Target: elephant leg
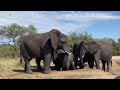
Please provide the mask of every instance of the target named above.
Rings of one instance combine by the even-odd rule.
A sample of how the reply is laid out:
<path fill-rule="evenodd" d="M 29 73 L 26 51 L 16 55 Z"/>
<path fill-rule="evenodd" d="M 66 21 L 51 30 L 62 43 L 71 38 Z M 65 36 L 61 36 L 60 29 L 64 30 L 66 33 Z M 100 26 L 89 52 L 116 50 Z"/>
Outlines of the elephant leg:
<path fill-rule="evenodd" d="M 110 69 L 110 65 L 111 61 L 107 61 L 107 71 L 108 73 Z"/>
<path fill-rule="evenodd" d="M 55 64 L 55 69 L 58 71 L 60 71 L 60 68 L 58 64 L 56 66 Z"/>
<path fill-rule="evenodd" d="M 77 70 L 77 60 L 75 60 L 74 65 Z"/>
<path fill-rule="evenodd" d="M 77 70 L 78 68 L 76 67 L 80 65 L 79 61 L 81 61 L 77 59 L 79 59 L 78 56 L 75 56 L 74 59 L 74 65 Z"/>
<path fill-rule="evenodd" d="M 82 58 L 80 61 L 80 69 L 84 68 L 84 63 Z"/>
<path fill-rule="evenodd" d="M 55 70 L 60 71 L 60 68 L 58 63 L 56 61 L 55 63 Z"/>
<path fill-rule="evenodd" d="M 43 70 L 40 64 L 41 59 L 40 58 L 36 58 L 37 70 L 38 71 L 42 71 Z"/>
<path fill-rule="evenodd" d="M 62 69 L 65 70 L 66 68 L 66 60 L 64 58 L 62 65 Z"/>
<path fill-rule="evenodd" d="M 91 69 L 93 69 L 94 64 L 94 60 L 88 60 L 88 64 Z"/>
<path fill-rule="evenodd" d="M 100 56 L 96 54 L 95 53 L 95 57 L 96 69 L 100 69 L 100 65 L 99 64 L 100 60 Z"/>
<path fill-rule="evenodd" d="M 95 60 L 96 65 L 96 69 L 100 69 L 99 60 Z"/>
<path fill-rule="evenodd" d="M 43 73 L 46 74 L 50 73 L 51 71 L 50 65 L 51 61 L 51 54 L 48 54 L 44 56 L 44 69 Z"/>
<path fill-rule="evenodd" d="M 57 70 L 57 68 L 56 63 L 54 67 L 56 68 L 53 69 Z"/>
<path fill-rule="evenodd" d="M 75 70 L 75 67 L 72 60 L 70 64 L 72 68 L 72 70 Z"/>
<path fill-rule="evenodd" d="M 25 73 L 30 73 L 28 74 L 32 73 L 32 70 L 30 68 L 30 60 L 27 60 L 26 58 L 25 63 Z"/>
<path fill-rule="evenodd" d="M 106 61 L 105 60 L 101 60 L 102 62 L 102 70 L 105 71 L 105 65 Z"/>
<path fill-rule="evenodd" d="M 64 70 L 69 70 L 70 63 L 67 59 L 67 61 L 65 61 L 65 66 Z"/>
<path fill-rule="evenodd" d="M 61 64 L 57 64 L 57 71 L 61 71 L 62 69 L 60 65 Z"/>

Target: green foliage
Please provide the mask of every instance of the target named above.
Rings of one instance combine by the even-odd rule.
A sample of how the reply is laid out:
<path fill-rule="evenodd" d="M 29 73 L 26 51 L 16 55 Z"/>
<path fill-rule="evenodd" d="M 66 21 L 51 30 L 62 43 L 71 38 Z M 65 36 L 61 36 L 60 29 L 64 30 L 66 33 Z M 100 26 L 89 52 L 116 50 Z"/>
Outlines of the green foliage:
<path fill-rule="evenodd" d="M 81 33 L 71 32 L 68 37 L 68 46 L 71 53 L 73 45 L 76 41 L 81 40 L 93 40 L 99 42 L 100 41 L 104 41 L 110 43 L 112 46 L 113 51 L 113 55 L 120 55 L 120 38 L 119 38 L 117 43 L 114 39 L 110 38 L 94 39 L 92 36 L 93 35 L 86 33 L 88 32 Z"/>
<path fill-rule="evenodd" d="M 11 46 L 7 45 L 0 45 L 0 57 L 8 57 L 12 58 L 16 56 L 14 55 L 17 53 L 15 53 L 13 48 Z"/>
<path fill-rule="evenodd" d="M 70 52 L 72 51 L 72 47 L 75 42 L 79 40 L 93 40 L 93 38 L 90 33 L 89 35 L 87 32 L 81 33 L 71 32 L 68 37 L 68 45 Z"/>
<path fill-rule="evenodd" d="M 118 56 L 116 55 L 120 55 L 120 40 L 119 38 L 117 43 L 114 39 L 110 38 L 104 38 L 102 39 L 96 39 L 96 41 L 104 41 L 110 43 L 112 46 L 113 51 L 113 55 Z"/>
<path fill-rule="evenodd" d="M 4 38 L 10 41 L 6 42 L 3 43 L 6 44 L 10 46 L 12 49 L 13 47 L 14 53 L 11 53 L 15 55 L 13 55 L 15 58 L 16 54 L 18 57 L 19 52 L 18 54 L 19 50 L 19 47 L 18 49 L 19 42 L 20 42 L 22 37 L 29 34 L 33 34 L 37 32 L 37 29 L 32 25 L 27 26 L 29 27 L 20 26 L 20 25 L 16 23 L 12 23 L 11 25 L 3 26 L 0 27 L 0 37 Z M 9 50 L 11 49 L 7 47 L 9 46 L 5 47 Z M 8 52 L 9 54 L 9 51 Z M 6 53 L 5 54 L 6 56 Z"/>
<path fill-rule="evenodd" d="M 112 44 L 113 50 L 113 55 L 120 55 L 120 42 L 119 42 Z"/>
<path fill-rule="evenodd" d="M 19 42 L 21 41 L 22 37 L 26 35 L 31 34 L 37 33 L 37 29 L 32 25 L 27 26 L 29 27 L 24 27 L 19 25 L 15 23 L 13 23 L 13 24 L 5 26 L 1 26 L 0 29 L 0 37 L 8 39 L 9 41 L 2 45 L 0 45 L 0 57 L 10 57 L 12 58 L 19 57 Z M 68 40 L 67 42 L 69 49 L 70 53 L 72 50 L 73 45 L 76 41 L 81 40 L 92 40 L 99 41 L 103 41 L 107 42 L 111 44 L 113 49 L 113 55 L 120 55 L 120 37 L 117 42 L 114 39 L 110 38 L 94 39 L 91 34 L 89 34 L 86 32 L 79 33 L 75 32 L 71 32 L 68 36 Z M 9 44 L 12 42 L 14 44 Z"/>

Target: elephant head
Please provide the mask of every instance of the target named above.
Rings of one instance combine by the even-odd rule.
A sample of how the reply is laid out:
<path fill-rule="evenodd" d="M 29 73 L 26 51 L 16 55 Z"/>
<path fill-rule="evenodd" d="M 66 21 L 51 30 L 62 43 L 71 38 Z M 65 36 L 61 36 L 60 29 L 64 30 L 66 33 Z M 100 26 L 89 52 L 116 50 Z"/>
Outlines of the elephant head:
<path fill-rule="evenodd" d="M 74 43 L 76 44 L 73 45 L 73 49 L 72 52 L 74 56 L 74 65 L 77 70 L 77 68 L 78 64 L 79 66 L 79 60 L 78 62 L 79 57 L 80 49 L 79 49 L 83 42 L 83 41 L 80 40 Z"/>
<path fill-rule="evenodd" d="M 100 47 L 101 46 L 94 41 L 82 41 L 79 46 L 80 51 L 80 55 L 81 54 L 85 55 L 86 53 L 95 54 Z"/>
<path fill-rule="evenodd" d="M 96 52 L 100 49 L 100 45 L 98 44 L 94 41 L 82 41 L 79 46 L 79 50 L 80 50 L 79 54 L 80 60 L 80 67 L 83 68 L 84 67 L 83 64 L 83 59 L 86 53 L 88 53 L 92 55 L 94 55 L 96 53 L 98 53 Z"/>
<path fill-rule="evenodd" d="M 53 28 L 50 32 L 51 42 L 51 44 L 54 50 L 61 49 L 62 49 L 66 51 L 67 49 L 66 43 L 67 41 L 67 36 L 63 34 L 58 30 L 54 29 Z"/>

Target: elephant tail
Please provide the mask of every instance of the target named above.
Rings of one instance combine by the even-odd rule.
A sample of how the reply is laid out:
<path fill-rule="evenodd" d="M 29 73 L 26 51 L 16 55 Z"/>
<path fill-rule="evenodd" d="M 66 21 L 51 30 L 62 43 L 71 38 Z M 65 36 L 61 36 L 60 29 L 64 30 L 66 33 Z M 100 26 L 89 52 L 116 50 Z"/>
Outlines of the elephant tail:
<path fill-rule="evenodd" d="M 22 65 L 25 59 L 29 60 L 30 58 L 25 48 L 25 47 L 24 43 L 21 43 L 20 50 L 20 62 Z"/>
<path fill-rule="evenodd" d="M 22 64 L 24 67 L 24 61 L 21 51 L 20 54 L 20 62 L 19 62 L 21 66 Z"/>

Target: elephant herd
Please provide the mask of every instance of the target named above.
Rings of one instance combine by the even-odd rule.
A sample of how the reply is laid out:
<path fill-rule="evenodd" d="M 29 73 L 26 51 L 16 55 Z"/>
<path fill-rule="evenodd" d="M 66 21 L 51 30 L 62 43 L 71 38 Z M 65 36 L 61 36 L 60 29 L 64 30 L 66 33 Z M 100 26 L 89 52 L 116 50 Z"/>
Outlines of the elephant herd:
<path fill-rule="evenodd" d="M 25 66 L 24 67 L 25 73 L 32 73 L 32 71 L 30 68 L 30 61 L 34 58 L 36 59 L 37 69 L 37 70 L 42 71 L 43 71 L 44 74 L 47 74 L 51 72 L 51 70 L 50 65 L 52 60 L 55 66 L 55 70 L 61 71 L 62 70 L 73 70 L 78 69 L 78 65 L 80 69 L 84 68 L 84 63 L 87 62 L 90 68 L 94 68 L 93 67 L 95 61 L 96 69 L 100 69 L 100 59 L 102 63 L 102 70 L 106 71 L 105 66 L 107 62 L 107 71 L 111 70 L 110 69 L 110 64 L 112 64 L 112 48 L 110 44 L 106 42 L 84 41 L 86 40 L 77 41 L 73 46 L 72 51 L 70 54 L 68 51 L 67 40 L 67 36 L 62 33 L 58 30 L 57 29 L 53 29 L 50 31 L 45 33 L 37 34 L 33 34 L 23 37 L 20 46 L 20 60 L 25 62 Z M 44 68 L 42 68 L 40 64 L 41 60 L 43 60 L 44 66 Z"/>

